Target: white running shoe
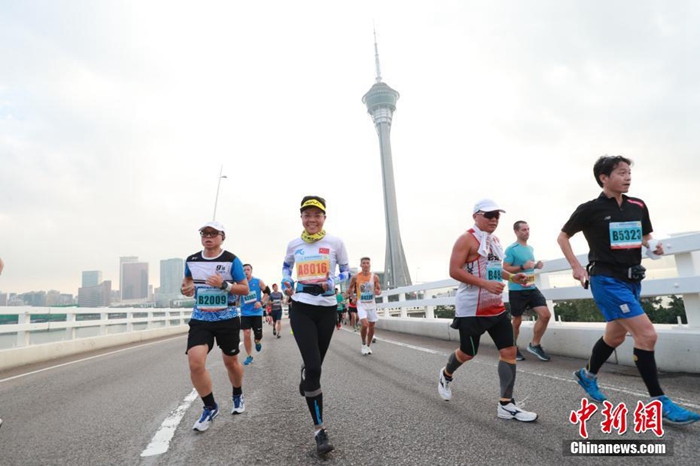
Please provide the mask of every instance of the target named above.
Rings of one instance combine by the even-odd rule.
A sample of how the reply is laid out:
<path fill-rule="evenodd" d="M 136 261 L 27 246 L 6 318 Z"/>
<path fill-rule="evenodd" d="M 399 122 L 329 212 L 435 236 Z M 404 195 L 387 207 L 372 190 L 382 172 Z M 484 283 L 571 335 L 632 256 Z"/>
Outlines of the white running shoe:
<path fill-rule="evenodd" d="M 439 377 L 438 392 L 443 400 L 448 401 L 451 399 L 451 390 L 449 386 L 451 382 L 446 379 L 444 373 L 444 366 L 440 371 Z"/>
<path fill-rule="evenodd" d="M 499 403 L 498 406 L 498 417 L 504 419 L 515 419 L 519 421 L 526 422 L 531 422 L 536 420 L 538 416 L 536 413 L 530 412 L 525 411 L 517 407 L 514 401 L 512 401 L 504 406 Z"/>
<path fill-rule="evenodd" d="M 367 346 L 367 354 L 370 355 L 372 354 L 372 351 L 370 346 Z"/>
<path fill-rule="evenodd" d="M 218 404 L 215 404 L 215 407 L 211 408 L 206 406 L 204 408 L 201 416 L 198 421 L 194 424 L 193 429 L 197 431 L 202 432 L 206 431 L 211 425 L 213 420 L 218 416 L 219 412 Z"/>
<path fill-rule="evenodd" d="M 366 355 L 369 354 L 368 351 L 368 347 L 366 345 L 362 345 L 361 352 L 362 355 Z"/>

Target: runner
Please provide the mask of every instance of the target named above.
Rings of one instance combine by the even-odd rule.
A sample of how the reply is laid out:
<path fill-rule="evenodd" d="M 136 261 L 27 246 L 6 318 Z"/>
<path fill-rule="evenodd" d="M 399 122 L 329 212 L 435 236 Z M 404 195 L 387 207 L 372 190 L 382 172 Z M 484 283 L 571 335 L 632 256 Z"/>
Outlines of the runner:
<path fill-rule="evenodd" d="M 232 414 L 244 413 L 245 407 L 242 389 L 243 369 L 238 360 L 240 320 L 235 304 L 236 296 L 246 295 L 249 290 L 240 259 L 236 255 L 220 248 L 225 238 L 225 230 L 222 224 L 211 221 L 200 228 L 201 241 L 204 249 L 188 257 L 185 264 L 185 276 L 182 283 L 181 292 L 185 296 L 194 297 L 195 303 L 189 323 L 189 330 L 186 353 L 188 357 L 191 381 L 204 403 L 202 415 L 194 425 L 193 430 L 204 432 L 209 428 L 213 420 L 219 413 L 219 407 L 212 392 L 212 382 L 210 374 L 206 367 L 206 359 L 213 346 L 215 340 L 221 350 L 223 359 L 233 390 L 233 401 Z"/>
<path fill-rule="evenodd" d="M 250 291 L 247 295 L 241 298 L 241 325 L 244 335 L 244 345 L 247 355 L 243 365 L 250 365 L 253 361 L 251 335 L 251 329 L 253 330 L 255 342 L 255 348 L 257 352 L 261 352 L 262 346 L 261 341 L 263 337 L 263 314 L 265 305 L 269 297 L 270 289 L 264 284 L 262 280 L 252 276 L 252 265 L 246 263 L 243 267 L 248 283 Z"/>
<path fill-rule="evenodd" d="M 590 284 L 593 297 L 606 322 L 604 335 L 594 346 L 587 366 L 573 373 L 577 382 L 594 401 L 603 402 L 608 398 L 598 389 L 597 374 L 602 366 L 617 347 L 625 341 L 628 332 L 634 339 L 634 361 L 651 397 L 661 402 L 664 421 L 674 424 L 689 424 L 700 420 L 700 415 L 679 406 L 664 394 L 659 382 L 654 350 L 658 334 L 640 303 L 641 283 L 645 276 L 645 269 L 641 264 L 641 246 L 650 247 L 654 254 L 661 256 L 664 252 L 661 242 L 652 243 L 652 226 L 647 205 L 640 199 L 626 196 L 631 184 L 631 160 L 621 156 L 602 156 L 595 162 L 593 171 L 596 182 L 603 190 L 599 197 L 578 206 L 564 226 L 558 237 L 558 244 L 572 268 L 573 277 L 581 282 L 585 289 Z M 585 269 L 575 256 L 569 239 L 582 230 L 589 247 L 588 264 Z"/>
<path fill-rule="evenodd" d="M 497 417 L 505 419 L 514 419 L 525 422 L 531 422 L 537 420 L 537 414 L 525 411 L 517 406 L 513 397 L 513 392 L 516 375 L 516 349 L 511 322 L 506 312 L 502 297 L 504 286 L 502 279 L 526 284 L 528 275 L 522 273 L 512 274 L 502 269 L 503 250 L 498 239 L 493 233 L 498 226 L 500 215 L 505 212 L 493 200 L 485 199 L 478 202 L 473 209 L 474 226 L 458 238 L 453 248 L 449 268 L 451 277 L 460 282 L 455 299 L 455 318 L 451 326 L 459 330 L 460 347 L 448 357 L 447 365 L 439 372 L 438 394 L 446 401 L 450 400 L 452 395 L 449 385 L 453 380 L 454 372 L 463 364 L 474 358 L 478 351 L 481 336 L 488 331 L 500 353 L 498 372 L 500 383 L 500 397 L 497 409 Z"/>
<path fill-rule="evenodd" d="M 378 319 L 375 295 L 381 294 L 381 287 L 379 279 L 376 275 L 370 272 L 371 265 L 371 261 L 369 257 L 363 257 L 361 260 L 361 272 L 353 276 L 348 287 L 348 292 L 355 297 L 357 304 L 357 314 L 362 326 L 361 331 L 361 339 L 362 343 L 361 352 L 362 355 L 368 355 L 372 354 L 371 346 L 374 336 L 374 328 Z"/>
<path fill-rule="evenodd" d="M 337 301 L 335 297 L 334 288 L 349 277 L 348 257 L 344 243 L 340 238 L 326 234 L 323 227 L 326 219 L 326 203 L 323 198 L 316 196 L 305 196 L 302 200 L 300 209 L 303 229 L 300 237 L 293 239 L 288 245 L 283 265 L 283 288 L 286 295 L 291 296 L 290 323 L 303 360 L 301 371 L 300 393 L 304 396 L 315 427 L 315 437 L 318 455 L 324 455 L 335 448 L 330 443 L 323 422 L 323 397 L 320 381 L 323 361 L 331 341 L 336 320 Z M 298 282 L 295 287 L 291 276 L 295 269 Z M 337 264 L 340 271 L 339 276 L 333 276 Z"/>
<path fill-rule="evenodd" d="M 357 305 L 356 299 L 348 293 L 348 310 L 349 320 L 354 332 L 357 332 L 359 328 L 358 322 Z"/>
<path fill-rule="evenodd" d="M 524 286 L 512 282 L 508 282 L 510 310 L 513 317 L 512 321 L 516 345 L 522 320 L 522 316 L 527 309 L 532 309 L 538 316 L 537 320 L 533 327 L 533 337 L 526 350 L 533 354 L 543 361 L 549 361 L 550 357 L 541 346 L 541 340 L 547 328 L 551 315 L 546 303 L 546 299 L 535 285 L 534 269 L 543 269 L 543 261 L 534 261 L 534 249 L 527 244 L 530 234 L 530 228 L 526 221 L 519 220 L 513 226 L 517 241 L 506 248 L 503 268 L 510 273 L 525 272 L 528 277 L 528 285 Z M 516 346 L 516 361 L 525 360 Z"/>
<path fill-rule="evenodd" d="M 341 325 L 344 319 L 345 307 L 345 299 L 342 293 L 336 287 L 335 292 L 336 292 L 337 308 L 337 329 L 339 330 L 341 329 Z"/>
<path fill-rule="evenodd" d="M 272 319 L 273 323 L 273 333 L 278 339 L 281 338 L 281 334 L 282 314 L 283 311 L 282 306 L 282 302 L 284 298 L 284 294 L 279 291 L 277 283 L 273 283 L 273 292 L 269 294 L 269 299 L 271 307 L 270 315 Z"/>

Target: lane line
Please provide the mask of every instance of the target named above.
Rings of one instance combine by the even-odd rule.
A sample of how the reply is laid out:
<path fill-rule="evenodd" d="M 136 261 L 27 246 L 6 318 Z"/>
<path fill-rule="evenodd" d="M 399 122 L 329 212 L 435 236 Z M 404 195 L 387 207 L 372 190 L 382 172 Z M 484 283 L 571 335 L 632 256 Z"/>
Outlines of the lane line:
<path fill-rule="evenodd" d="M 10 377 L 4 379 L 0 379 L 0 383 L 6 382 L 28 376 L 47 371 L 90 360 L 135 349 L 141 348 L 165 342 L 178 338 L 182 338 L 182 335 L 170 338 L 127 348 L 122 349 L 85 358 L 44 368 Z"/>
<path fill-rule="evenodd" d="M 178 407 L 169 414 L 155 433 L 151 441 L 141 454 L 140 457 L 148 457 L 162 454 L 167 452 L 176 430 L 193 401 L 199 397 L 195 388 L 188 394 Z M 239 344 L 239 348 L 244 344 L 242 340 Z"/>
<path fill-rule="evenodd" d="M 376 337 L 377 340 L 427 353 L 448 357 L 449 353 L 418 346 L 408 344 L 384 338 Z M 518 373 L 522 373 L 541 377 L 561 382 L 577 384 L 573 377 L 569 378 L 560 376 L 556 376 L 539 372 L 531 371 L 518 368 Z M 649 398 L 648 393 L 639 392 L 624 388 L 600 383 L 600 387 L 608 391 L 613 391 L 641 398 Z M 696 401 L 675 397 L 672 399 L 677 403 L 682 404 L 694 409 L 700 409 L 700 405 Z M 478 361 L 472 360 L 470 363 L 483 365 L 493 367 L 497 367 L 497 365 L 483 361 Z M 355 333 L 346 329 L 342 329 L 350 333 Z"/>
<path fill-rule="evenodd" d="M 171 441 L 179 424 L 190 406 L 198 396 L 196 389 L 193 389 L 191 393 L 187 395 L 177 408 L 175 408 L 163 422 L 153 437 L 151 441 L 141 454 L 140 457 L 146 457 L 158 455 L 165 453 L 169 448 Z"/>

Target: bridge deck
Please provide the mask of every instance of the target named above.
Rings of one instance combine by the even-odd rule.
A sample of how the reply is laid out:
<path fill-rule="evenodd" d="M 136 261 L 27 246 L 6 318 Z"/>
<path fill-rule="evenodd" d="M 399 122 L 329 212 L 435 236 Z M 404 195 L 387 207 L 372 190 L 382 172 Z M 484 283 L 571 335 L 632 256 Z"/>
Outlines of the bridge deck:
<path fill-rule="evenodd" d="M 496 405 L 499 390 L 496 351 L 485 346 L 476 360 L 460 368 L 453 385 L 453 401 L 443 402 L 436 393 L 437 374 L 455 343 L 381 331 L 372 356 L 361 356 L 358 335 L 345 329 L 335 332 L 322 375 L 327 429 L 336 449 L 324 462 L 315 456 L 310 416 L 297 388 L 300 357 L 286 322 L 282 339 L 274 340 L 267 326 L 262 352 L 246 370 L 244 385 L 247 409 L 243 415 L 230 416 L 230 388 L 217 348 L 210 354 L 209 365 L 214 381 L 214 393 L 223 410 L 209 431 L 200 435 L 190 430 L 202 407 L 198 398 L 186 409 L 167 451 L 156 456 L 140 457 L 166 420 L 192 391 L 184 352 L 185 336 L 114 350 L 85 361 L 83 355 L 58 368 L 56 362 L 0 373 L 0 417 L 5 420 L 0 433 L 1 464 L 144 464 L 149 465 L 248 464 L 551 464 L 574 463 L 582 460 L 562 455 L 563 441 L 578 439 L 578 427 L 568 422 L 570 412 L 579 408 L 582 392 L 570 374 L 584 362 L 573 358 L 554 357 L 548 364 L 531 357 L 518 365 L 515 396 L 525 408 L 539 413 L 540 419 L 531 425 L 496 418 Z M 601 386 L 614 403 L 627 403 L 629 432 L 620 438 L 631 440 L 657 440 L 653 433 L 634 434 L 631 412 L 638 400 L 647 401 L 644 387 L 634 368 L 606 365 L 601 375 Z M 667 426 L 663 440 L 673 445 L 673 457 L 646 459 L 655 464 L 696 464 L 699 424 L 680 428 Z M 669 395 L 695 410 L 700 409 L 700 385 L 696 376 L 662 373 L 662 383 Z M 616 434 L 602 434 L 599 423 L 603 419 L 598 411 L 587 425 L 592 439 L 620 439 Z M 639 464 L 640 457 L 596 457 L 594 463 Z"/>

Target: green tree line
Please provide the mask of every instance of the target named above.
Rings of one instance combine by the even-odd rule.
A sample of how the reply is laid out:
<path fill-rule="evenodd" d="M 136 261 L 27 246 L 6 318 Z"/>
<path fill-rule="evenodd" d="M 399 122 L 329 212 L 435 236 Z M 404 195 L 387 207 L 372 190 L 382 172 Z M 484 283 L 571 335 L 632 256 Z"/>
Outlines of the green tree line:
<path fill-rule="evenodd" d="M 676 324 L 680 315 L 682 324 L 688 324 L 682 297 L 672 295 L 665 300 L 661 297 L 641 298 L 641 305 L 653 323 L 664 324 Z M 554 303 L 554 314 L 564 322 L 604 322 L 602 315 L 592 299 L 561 301 Z M 442 318 L 454 318 L 455 309 L 453 305 L 441 305 L 434 308 L 435 316 Z M 510 307 L 506 302 L 507 311 Z"/>

